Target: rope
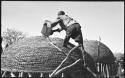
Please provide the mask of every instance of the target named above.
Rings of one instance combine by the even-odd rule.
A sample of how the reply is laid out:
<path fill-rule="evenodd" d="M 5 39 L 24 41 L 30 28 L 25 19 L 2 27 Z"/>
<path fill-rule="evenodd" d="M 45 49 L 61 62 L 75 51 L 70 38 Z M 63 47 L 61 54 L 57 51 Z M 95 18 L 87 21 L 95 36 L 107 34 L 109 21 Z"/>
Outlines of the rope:
<path fill-rule="evenodd" d="M 60 48 L 55 45 L 50 41 L 50 40 L 48 36 L 47 38 L 50 44 L 56 48 L 63 53 L 63 54 L 67 56 L 67 54 L 63 52 Z"/>

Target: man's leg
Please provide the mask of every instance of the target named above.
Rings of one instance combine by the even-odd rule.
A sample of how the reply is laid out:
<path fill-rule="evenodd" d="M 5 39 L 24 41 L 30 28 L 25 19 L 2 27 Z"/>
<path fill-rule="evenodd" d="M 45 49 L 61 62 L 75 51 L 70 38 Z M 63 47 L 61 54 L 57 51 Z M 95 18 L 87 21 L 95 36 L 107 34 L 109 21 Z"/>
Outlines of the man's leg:
<path fill-rule="evenodd" d="M 63 43 L 63 47 L 67 47 L 68 42 L 69 42 L 70 37 L 71 36 L 67 35 L 66 36 Z"/>
<path fill-rule="evenodd" d="M 76 31 L 74 31 L 75 29 L 76 28 L 72 25 L 73 26 L 69 26 L 66 31 L 66 34 L 63 45 L 65 47 L 67 47 L 67 45 L 69 42 L 69 40 L 74 33 L 72 33 Z"/>
<path fill-rule="evenodd" d="M 63 46 L 66 47 L 67 47 L 67 45 L 71 36 L 72 36 L 73 32 L 75 32 L 76 28 L 75 29 L 75 25 L 71 26 L 70 25 L 67 29 L 66 34 L 66 36 L 64 40 Z M 69 56 L 70 58 L 70 55 L 75 49 L 79 47 L 79 46 L 80 45 L 76 46 L 70 50 L 70 51 L 66 57 L 59 66 L 55 69 L 51 75 L 51 76 L 55 74 L 58 70 L 62 68 L 63 64 L 67 59 Z"/>
<path fill-rule="evenodd" d="M 83 58 L 84 66 L 95 78 L 97 78 L 97 74 L 92 71 L 87 65 L 85 61 L 86 61 L 85 56 L 85 50 L 83 44 L 78 44 L 81 46 L 79 47 L 82 53 Z"/>
<path fill-rule="evenodd" d="M 72 32 L 70 28 L 70 30 L 68 29 L 67 28 L 66 35 L 66 36 L 63 43 L 63 47 L 67 47 L 67 45 L 71 36 Z M 72 51 L 70 49 L 70 51 L 66 57 L 61 63 L 52 73 L 50 76 L 56 73 L 56 71 L 58 71 L 61 67 L 62 69 L 63 64 L 67 59 Z M 74 48 L 77 47 L 76 45 Z"/>

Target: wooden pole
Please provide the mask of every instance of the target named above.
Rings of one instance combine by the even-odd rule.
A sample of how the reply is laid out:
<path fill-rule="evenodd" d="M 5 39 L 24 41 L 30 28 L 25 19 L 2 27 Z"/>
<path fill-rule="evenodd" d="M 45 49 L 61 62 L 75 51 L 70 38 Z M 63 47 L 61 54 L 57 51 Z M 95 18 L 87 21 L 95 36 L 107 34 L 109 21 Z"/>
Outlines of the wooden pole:
<path fill-rule="evenodd" d="M 99 35 L 99 38 L 97 50 L 98 50 L 97 60 L 96 64 L 97 62 L 97 69 L 99 73 L 99 68 L 100 70 L 99 65 L 99 53 L 100 55 L 99 48 L 101 39 Z"/>
<path fill-rule="evenodd" d="M 2 75 L 4 71 L 1 70 L 1 75 Z"/>
<path fill-rule="evenodd" d="M 51 77 L 51 73 L 47 73 L 49 74 L 49 77 Z"/>
<path fill-rule="evenodd" d="M 4 71 L 4 74 L 3 72 L 2 77 L 5 77 L 6 71 Z"/>
<path fill-rule="evenodd" d="M 19 77 L 23 77 L 23 72 L 19 72 Z"/>
<path fill-rule="evenodd" d="M 106 78 L 105 66 L 105 64 L 103 64 L 102 67 L 102 77 Z"/>
<path fill-rule="evenodd" d="M 64 73 L 63 72 L 61 77 L 63 78 L 64 77 Z"/>
<path fill-rule="evenodd" d="M 16 77 L 12 71 L 11 74 L 10 72 L 11 77 Z"/>
<path fill-rule="evenodd" d="M 41 72 L 40 77 L 43 77 L 43 73 L 42 74 Z"/>
<path fill-rule="evenodd" d="M 32 77 L 33 76 L 29 73 L 28 72 L 28 77 Z"/>
<path fill-rule="evenodd" d="M 109 71 L 107 63 L 106 66 L 107 78 L 109 78 Z"/>
<path fill-rule="evenodd" d="M 102 68 L 102 77 L 105 77 L 104 67 L 105 67 L 103 63 Z"/>

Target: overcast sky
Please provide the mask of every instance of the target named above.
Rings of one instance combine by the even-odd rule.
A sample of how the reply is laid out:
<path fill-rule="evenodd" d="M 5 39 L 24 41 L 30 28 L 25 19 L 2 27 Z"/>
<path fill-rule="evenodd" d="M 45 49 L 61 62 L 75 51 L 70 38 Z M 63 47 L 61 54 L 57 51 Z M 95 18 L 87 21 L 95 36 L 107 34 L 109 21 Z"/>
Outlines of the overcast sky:
<path fill-rule="evenodd" d="M 70 16 L 76 20 L 78 22 L 79 22 L 82 27 L 83 39 L 94 40 L 99 40 L 99 35 L 101 38 L 101 42 L 102 42 L 108 46 L 113 52 L 124 52 L 124 2 L 102 2 L 98 2 L 76 1 L 72 2 L 74 1 L 67 2 L 69 1 L 46 1 L 2 1 L 2 15 L 1 19 L 2 27 L 2 31 L 5 31 L 6 28 L 14 28 L 21 31 L 29 34 L 29 36 L 39 36 L 42 34 L 40 33 L 43 25 L 43 21 L 46 19 L 50 20 L 54 20 L 58 17 L 57 16 L 58 11 L 62 10 L 66 12 L 66 14 Z M 52 37 L 57 37 L 64 38 L 65 36 L 65 31 L 60 32 L 62 33 L 54 33 Z M 71 42 L 73 41 L 72 39 Z"/>

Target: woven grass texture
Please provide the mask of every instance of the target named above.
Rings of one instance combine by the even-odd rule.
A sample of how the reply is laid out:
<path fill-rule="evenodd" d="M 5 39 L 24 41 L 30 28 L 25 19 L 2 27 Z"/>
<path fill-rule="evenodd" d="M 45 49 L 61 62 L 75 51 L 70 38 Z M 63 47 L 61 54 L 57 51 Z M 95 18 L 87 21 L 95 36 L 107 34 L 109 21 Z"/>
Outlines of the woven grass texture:
<path fill-rule="evenodd" d="M 18 42 L 11 45 L 6 49 L 4 51 L 2 55 L 1 56 L 1 69 L 4 69 L 10 71 L 17 71 L 34 72 L 50 72 L 54 70 L 61 62 L 66 56 L 51 44 L 49 42 L 47 39 L 41 36 L 36 36 L 34 37 L 24 38 Z M 84 45 L 86 52 L 86 61 L 88 65 L 89 65 L 91 69 L 95 70 L 95 62 L 97 61 L 98 53 L 98 41 L 90 40 L 86 40 L 85 42 L 84 40 Z M 112 63 L 114 60 L 114 56 L 109 48 L 102 43 L 100 43 L 99 52 L 99 61 L 103 63 Z M 57 38 L 50 38 L 50 39 L 54 45 L 58 46 L 63 52 L 67 54 L 69 51 L 73 46 L 69 45 L 71 47 L 69 48 L 65 48 L 62 46 L 63 42 L 63 39 Z M 74 61 L 75 60 L 79 59 L 82 56 L 77 53 L 81 51 L 77 49 L 70 55 L 74 60 L 68 59 L 65 63 L 64 66 L 68 65 L 74 62 Z"/>

